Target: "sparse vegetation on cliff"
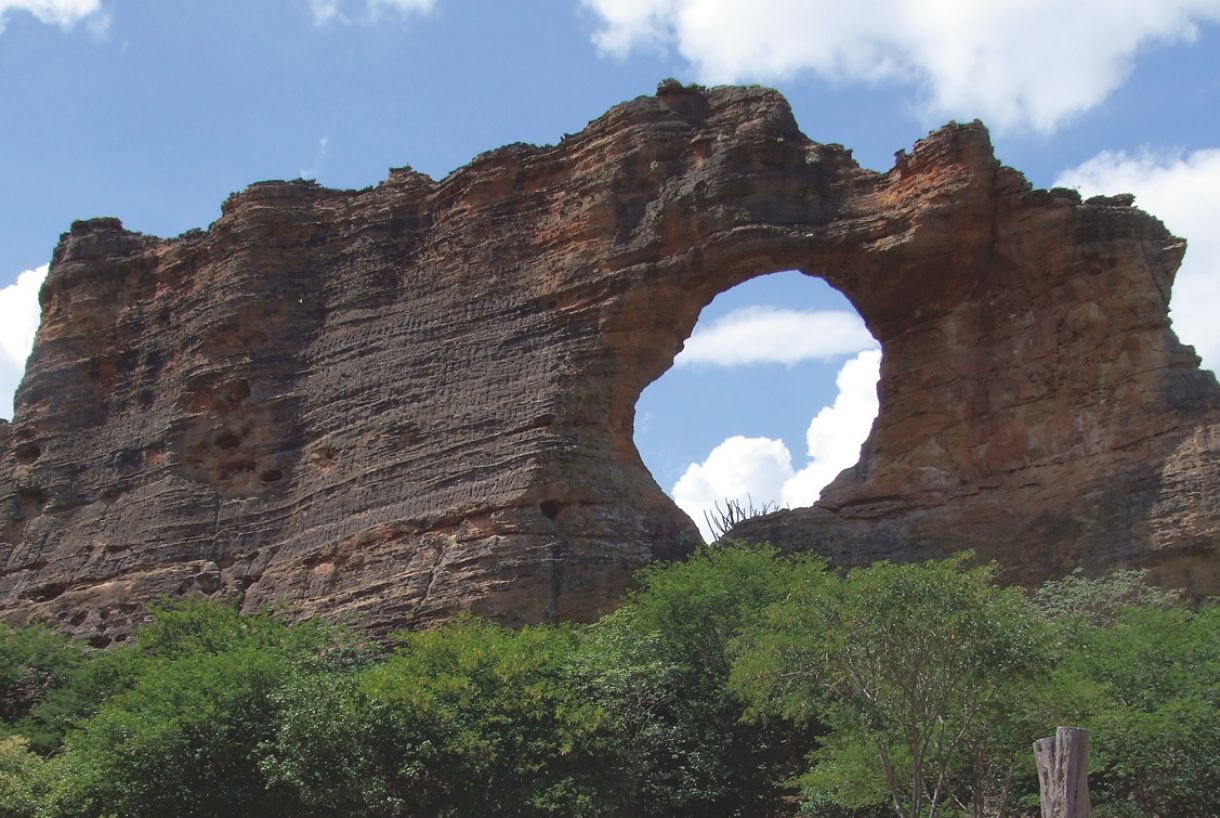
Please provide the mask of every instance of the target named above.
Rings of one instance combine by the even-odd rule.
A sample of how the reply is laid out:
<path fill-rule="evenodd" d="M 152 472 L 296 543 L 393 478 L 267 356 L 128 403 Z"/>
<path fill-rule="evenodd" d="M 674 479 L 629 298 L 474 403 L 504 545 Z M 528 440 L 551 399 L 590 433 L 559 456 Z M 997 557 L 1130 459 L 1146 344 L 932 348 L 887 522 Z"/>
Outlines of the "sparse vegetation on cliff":
<path fill-rule="evenodd" d="M 839 575 L 812 559 L 782 557 L 770 549 L 707 549 L 685 563 L 648 568 L 624 606 L 592 627 L 505 628 L 466 616 L 436 630 L 402 635 L 387 650 L 341 628 L 314 622 L 290 624 L 196 601 L 156 610 L 130 644 L 92 654 L 44 629 L 0 627 L 0 818 L 304 817 L 541 816 L 817 816 L 870 818 L 883 815 L 1022 816 L 1037 814 L 1031 741 L 1062 723 L 1088 727 L 1094 736 L 1093 801 L 1098 818 L 1205 818 L 1219 814 L 1220 605 L 1191 610 L 1145 587 L 1139 574 L 1047 584 L 1031 598 L 993 586 L 988 568 L 968 568 L 964 558 L 901 567 L 883 563 Z"/>

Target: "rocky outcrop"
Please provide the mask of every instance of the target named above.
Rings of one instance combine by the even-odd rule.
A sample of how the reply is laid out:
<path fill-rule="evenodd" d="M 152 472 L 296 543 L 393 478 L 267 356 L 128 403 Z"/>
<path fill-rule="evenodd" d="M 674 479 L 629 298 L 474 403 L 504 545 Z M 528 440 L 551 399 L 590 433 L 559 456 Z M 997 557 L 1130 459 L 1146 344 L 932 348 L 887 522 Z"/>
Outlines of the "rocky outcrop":
<path fill-rule="evenodd" d="M 634 407 L 641 390 L 666 369 L 714 295 L 754 276 L 795 268 L 826 279 L 849 297 L 884 348 L 879 416 L 858 466 L 843 473 L 817 506 L 750 521 L 738 534 L 821 551 L 842 562 L 926 556 L 966 546 L 1005 564 L 1013 580 L 1032 581 L 1072 568 L 1144 565 L 1199 594 L 1220 592 L 1216 545 L 1220 540 L 1220 388 L 1170 330 L 1166 304 L 1184 244 L 1122 197 L 1081 202 L 1072 191 L 1033 191 L 1018 172 L 998 165 L 982 125 L 950 125 L 927 137 L 885 174 L 860 169 L 846 149 L 807 140 L 780 94 L 762 88 L 685 89 L 665 85 L 659 95 L 622 104 L 554 147 L 510 146 L 485 154 L 438 182 L 404 167 L 373 189 L 336 192 L 303 181 L 259 183 L 230 198 L 211 227 L 168 240 L 127 232 L 115 218 L 77 222 L 61 240 L 41 295 L 43 317 L 12 425 L 2 429 L 0 607 L 12 619 L 43 617 L 101 644 L 124 635 L 145 600 L 194 593 L 350 618 L 372 629 L 418 624 L 467 608 L 512 622 L 591 618 L 611 606 L 640 564 L 685 554 L 698 534 L 651 479 L 632 442 Z"/>

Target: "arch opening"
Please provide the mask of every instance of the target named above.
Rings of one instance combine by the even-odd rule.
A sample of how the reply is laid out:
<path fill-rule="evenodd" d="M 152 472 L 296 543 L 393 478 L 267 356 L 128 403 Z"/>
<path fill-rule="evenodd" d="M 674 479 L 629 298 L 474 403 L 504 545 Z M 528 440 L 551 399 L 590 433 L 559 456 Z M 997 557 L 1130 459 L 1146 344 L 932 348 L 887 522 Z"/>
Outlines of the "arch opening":
<path fill-rule="evenodd" d="M 635 406 L 634 443 L 655 481 L 695 523 L 706 541 L 714 538 L 717 509 L 731 503 L 756 511 L 809 506 L 841 471 L 856 464 L 876 417 L 881 348 L 850 301 L 823 279 L 793 270 L 756 276 L 719 294 L 700 313 L 697 323 L 671 367 L 644 389 Z"/>

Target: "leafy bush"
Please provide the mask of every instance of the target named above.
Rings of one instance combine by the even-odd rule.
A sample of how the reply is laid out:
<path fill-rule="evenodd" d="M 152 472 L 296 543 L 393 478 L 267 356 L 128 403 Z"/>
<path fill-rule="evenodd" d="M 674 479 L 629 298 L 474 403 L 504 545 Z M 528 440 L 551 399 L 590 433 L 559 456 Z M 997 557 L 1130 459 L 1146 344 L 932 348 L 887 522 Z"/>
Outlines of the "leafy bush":
<path fill-rule="evenodd" d="M 333 659 L 359 653 L 359 642 L 338 628 L 312 622 L 289 626 L 268 615 L 240 616 L 235 609 L 190 600 L 177 606 L 154 609 L 152 619 L 108 673 L 79 677 L 103 690 L 104 699 L 91 705 L 97 711 L 66 736 L 62 778 L 51 795 L 53 814 L 65 816 L 229 816 L 296 815 L 294 799 L 269 787 L 261 769 L 262 746 L 274 737 L 278 721 L 275 692 L 303 676 L 343 670 L 345 662 Z"/>
<path fill-rule="evenodd" d="M 441 818 L 451 816 L 635 818 L 714 816 L 769 818 L 795 812 L 791 790 L 801 788 L 803 814 L 827 818 L 878 818 L 884 812 L 1000 818 L 1037 805 L 1030 743 L 1060 724 L 1078 724 L 1093 732 L 1093 802 L 1098 818 L 1202 818 L 1219 814 L 1220 608 L 1187 610 L 1128 573 L 1097 581 L 1077 576 L 1046 585 L 1031 597 L 993 586 L 990 568 L 968 568 L 964 559 L 831 573 L 815 560 L 782 557 L 771 548 L 706 548 L 684 563 L 649 567 L 620 609 L 589 628 L 538 626 L 515 630 L 465 616 L 433 631 L 400 635 L 392 654 L 338 627 L 311 621 L 294 624 L 196 601 L 158 607 L 128 645 L 90 654 L 45 630 L 0 627 L 0 693 L 5 697 L 7 738 L 0 737 L 0 818 L 297 817 Z"/>
<path fill-rule="evenodd" d="M 1156 818 L 1199 818 L 1220 815 L 1220 686 L 1220 606 L 1212 603 L 1195 612 L 1182 608 L 1130 608 L 1117 614 L 1114 625 L 1072 634 L 1082 642 L 1067 651 L 1050 682 L 1059 710 L 1052 716 L 1062 723 L 1074 723 L 1091 730 L 1093 809 L 1099 818 L 1149 816 Z"/>
<path fill-rule="evenodd" d="M 37 624 L 21 628 L 14 628 L 0 621 L 0 721 L 10 725 L 27 715 L 52 690 L 60 685 L 85 662 L 83 649 L 63 636 Z"/>
<path fill-rule="evenodd" d="M 1061 578 L 1043 583 L 1034 593 L 1033 602 L 1043 615 L 1052 620 L 1074 617 L 1089 625 L 1102 627 L 1112 625 L 1124 610 L 1135 607 L 1156 608 L 1168 608 L 1181 604 L 1181 593 L 1175 590 L 1163 589 L 1147 583 L 1147 570 L 1139 569 L 1118 570 L 1103 578 L 1087 578 L 1080 568 Z"/>
<path fill-rule="evenodd" d="M 82 730 L 69 735 L 66 744 L 69 779 L 58 795 L 60 810 L 72 816 L 145 816 L 288 815 L 279 795 L 268 792 L 259 768 L 257 752 L 260 743 L 273 737 L 276 717 L 271 698 L 273 691 L 288 678 L 289 666 L 274 653 L 243 647 L 232 650 L 184 656 L 158 663 L 154 671 L 142 675 L 134 687 L 107 702 Z"/>
<path fill-rule="evenodd" d="M 728 547 L 702 550 L 683 563 L 646 568 L 639 576 L 640 589 L 618 610 L 594 626 L 584 646 L 585 668 L 598 701 L 606 708 L 616 732 L 622 778 L 630 791 L 623 795 L 633 814 L 652 816 L 770 816 L 782 808 L 783 780 L 797 771 L 815 726 L 744 722 L 745 702 L 727 683 L 733 662 L 730 644 L 756 622 L 768 605 L 784 598 L 800 582 L 823 575 L 822 564 L 803 558 L 782 558 L 771 548 Z"/>
<path fill-rule="evenodd" d="M 433 630 L 402 635 L 398 649 L 386 662 L 368 671 L 359 682 L 363 694 L 376 705 L 392 746 L 387 790 L 411 806 L 410 814 L 424 816 L 594 816 L 605 813 L 606 770 L 599 762 L 602 712 L 569 681 L 567 660 L 575 646 L 576 632 L 564 627 L 529 627 L 515 630 L 463 616 L 453 624 Z"/>
<path fill-rule="evenodd" d="M 272 695 L 279 722 L 260 765 L 270 788 L 292 792 L 299 806 L 299 818 L 330 816 L 396 816 L 406 812 L 405 794 L 393 786 L 400 760 L 396 729 L 385 707 L 377 707 L 361 689 L 358 676 L 353 674 L 316 674 L 291 680 Z"/>
<path fill-rule="evenodd" d="M 15 730 L 29 740 L 30 749 L 44 755 L 59 751 L 69 730 L 82 726 L 96 713 L 102 704 L 118 693 L 131 687 L 144 671 L 145 657 L 131 646 L 121 646 L 102 651 L 95 651 L 88 655 L 88 659 L 70 671 L 59 686 L 52 688 L 38 705 L 16 724 Z"/>
<path fill-rule="evenodd" d="M 987 749 L 996 717 L 1031 683 L 1047 642 L 1045 631 L 1019 591 L 994 587 L 992 567 L 965 570 L 966 554 L 949 560 L 913 565 L 877 564 L 801 586 L 769 610 L 764 623 L 744 641 L 743 654 L 733 671 L 733 683 L 759 714 L 776 713 L 801 722 L 820 717 L 831 731 L 813 756 L 814 766 L 803 780 L 805 786 L 850 807 L 871 805 L 888 796 L 902 818 L 917 818 L 955 795 L 964 807 L 975 801 L 980 813 L 993 766 L 1006 760 L 988 758 L 977 768 L 970 759 Z M 976 781 L 955 781 L 955 771 L 973 769 Z"/>
<path fill-rule="evenodd" d="M 17 735 L 0 739 L 0 818 L 36 818 L 46 799 L 46 792 L 49 785 L 49 763 L 29 751 L 25 740 Z"/>

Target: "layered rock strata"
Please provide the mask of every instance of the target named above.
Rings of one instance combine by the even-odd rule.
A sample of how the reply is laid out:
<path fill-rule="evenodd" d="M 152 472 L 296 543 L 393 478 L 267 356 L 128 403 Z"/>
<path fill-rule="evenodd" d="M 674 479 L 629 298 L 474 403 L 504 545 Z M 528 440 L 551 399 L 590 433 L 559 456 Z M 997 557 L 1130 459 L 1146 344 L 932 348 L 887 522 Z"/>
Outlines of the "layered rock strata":
<path fill-rule="evenodd" d="M 350 619 L 374 631 L 426 623 L 466 608 L 510 622 L 591 618 L 613 605 L 641 564 L 684 555 L 699 539 L 693 525 L 659 490 L 632 443 L 635 404 L 642 389 L 666 370 L 712 297 L 750 278 L 792 268 L 826 279 L 852 301 L 883 348 L 879 416 L 856 467 L 842 473 L 817 505 L 750 521 L 735 533 L 823 553 L 842 563 L 924 557 L 967 546 L 1007 567 L 1009 579 L 1029 583 L 1071 569 L 1140 565 L 1196 594 L 1220 592 L 1220 388 L 1172 332 L 1167 316 L 1170 287 L 1185 244 L 1123 197 L 1082 201 L 1070 190 L 1034 191 L 1019 173 L 997 163 L 983 126 L 950 124 L 923 140 L 884 174 L 860 168 L 845 148 L 809 141 L 779 94 L 762 88 L 685 89 L 667 86 L 659 94 L 620 105 L 554 147 L 512 145 L 483 155 L 439 182 L 403 168 L 372 189 L 338 192 L 300 181 L 259 183 L 231 197 L 209 229 L 165 240 L 127 231 L 114 218 L 78 222 L 61 239 L 41 295 L 42 321 L 12 423 L 2 430 L 0 609 L 8 619 L 44 618 L 102 645 L 125 635 L 147 600 L 193 593 Z"/>

